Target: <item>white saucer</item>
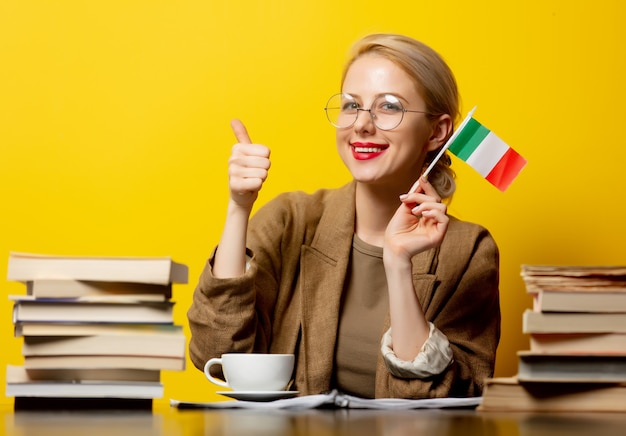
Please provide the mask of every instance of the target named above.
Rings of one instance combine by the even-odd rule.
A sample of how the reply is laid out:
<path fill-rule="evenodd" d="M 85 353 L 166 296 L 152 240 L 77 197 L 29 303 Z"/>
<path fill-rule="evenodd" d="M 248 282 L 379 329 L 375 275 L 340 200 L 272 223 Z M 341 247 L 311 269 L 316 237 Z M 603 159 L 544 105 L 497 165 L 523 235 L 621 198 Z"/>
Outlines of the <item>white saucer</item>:
<path fill-rule="evenodd" d="M 299 391 L 218 391 L 215 393 L 239 400 L 246 401 L 251 401 L 264 402 L 294 397 L 298 395 Z"/>

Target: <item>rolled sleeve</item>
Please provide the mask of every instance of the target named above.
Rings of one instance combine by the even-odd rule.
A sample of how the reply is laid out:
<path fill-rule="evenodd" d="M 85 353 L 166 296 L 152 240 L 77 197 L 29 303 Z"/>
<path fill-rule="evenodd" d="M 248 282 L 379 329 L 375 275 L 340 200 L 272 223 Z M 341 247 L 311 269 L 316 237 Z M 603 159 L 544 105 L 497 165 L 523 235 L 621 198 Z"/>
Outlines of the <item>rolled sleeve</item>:
<path fill-rule="evenodd" d="M 386 365 L 390 373 L 396 377 L 408 379 L 425 379 L 440 374 L 449 366 L 453 359 L 453 354 L 447 337 L 429 321 L 429 337 L 423 345 L 415 359 L 411 361 L 405 361 L 398 358 L 392 348 L 391 328 L 383 336 L 381 350 Z"/>

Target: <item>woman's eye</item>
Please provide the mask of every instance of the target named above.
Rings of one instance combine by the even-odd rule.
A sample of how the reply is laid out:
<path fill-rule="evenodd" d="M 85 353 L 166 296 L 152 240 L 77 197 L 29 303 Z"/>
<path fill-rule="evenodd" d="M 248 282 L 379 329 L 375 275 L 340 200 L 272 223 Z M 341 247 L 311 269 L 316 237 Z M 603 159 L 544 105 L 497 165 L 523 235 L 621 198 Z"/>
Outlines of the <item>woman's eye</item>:
<path fill-rule="evenodd" d="M 379 109 L 383 112 L 387 112 L 389 113 L 394 112 L 398 112 L 402 111 L 402 107 L 397 104 L 392 103 L 388 102 L 383 102 L 379 107 Z"/>
<path fill-rule="evenodd" d="M 342 104 L 341 109 L 341 110 L 346 111 L 354 111 L 358 109 L 358 104 L 355 102 L 346 102 Z"/>

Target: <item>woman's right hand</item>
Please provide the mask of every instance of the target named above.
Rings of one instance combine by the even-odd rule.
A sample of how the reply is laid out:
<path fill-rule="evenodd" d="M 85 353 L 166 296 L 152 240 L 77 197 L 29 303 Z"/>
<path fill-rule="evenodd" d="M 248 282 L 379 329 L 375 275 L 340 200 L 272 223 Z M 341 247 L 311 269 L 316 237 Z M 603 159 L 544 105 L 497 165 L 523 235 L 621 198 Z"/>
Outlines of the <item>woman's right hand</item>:
<path fill-rule="evenodd" d="M 260 144 L 253 144 L 243 123 L 237 119 L 231 120 L 231 127 L 236 137 L 238 143 L 233 146 L 231 156 L 229 160 L 229 167 L 228 171 L 231 200 L 239 207 L 251 210 L 254 203 L 263 184 L 267 177 L 270 166 L 270 151 L 268 147 Z"/>

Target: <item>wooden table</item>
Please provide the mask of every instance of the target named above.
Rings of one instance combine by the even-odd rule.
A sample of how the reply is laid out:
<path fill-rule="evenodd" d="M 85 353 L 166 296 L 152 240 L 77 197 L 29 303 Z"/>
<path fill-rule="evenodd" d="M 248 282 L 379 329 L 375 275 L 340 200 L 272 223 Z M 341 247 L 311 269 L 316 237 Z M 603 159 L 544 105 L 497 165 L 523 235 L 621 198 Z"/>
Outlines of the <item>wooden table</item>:
<path fill-rule="evenodd" d="M 568 436 L 587 435 L 598 436 L 623 434 L 626 427 L 626 415 L 606 413 L 586 414 L 541 414 L 477 412 L 473 410 L 424 410 L 391 412 L 387 411 L 347 410 L 312 410 L 303 412 L 238 410 L 213 411 L 207 410 L 178 410 L 163 406 L 150 411 L 136 411 L 14 412 L 10 409 L 1 410 L 3 425 L 0 434 L 20 436 L 71 436 L 76 435 L 99 436 L 198 435 L 213 436 L 247 436 L 251 435 L 282 436 L 294 435 L 335 436 L 366 436 L 370 435 L 403 436 L 411 435 L 422 436 L 451 435 L 528 436 L 533 435 Z"/>

